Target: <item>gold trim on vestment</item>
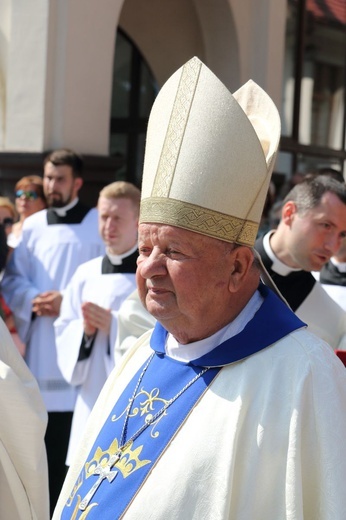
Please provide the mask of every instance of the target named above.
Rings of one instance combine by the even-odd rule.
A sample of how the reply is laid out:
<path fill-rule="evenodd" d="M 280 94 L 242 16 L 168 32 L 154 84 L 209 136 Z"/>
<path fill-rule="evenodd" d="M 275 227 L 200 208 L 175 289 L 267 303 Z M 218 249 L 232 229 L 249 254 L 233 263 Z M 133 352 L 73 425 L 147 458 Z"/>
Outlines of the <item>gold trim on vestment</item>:
<path fill-rule="evenodd" d="M 238 218 L 190 203 L 169 198 L 153 197 L 141 200 L 140 219 L 140 223 L 157 223 L 171 225 L 195 232 L 231 243 L 235 242 L 239 244 L 251 247 L 254 245 L 258 230 L 258 223 Z"/>

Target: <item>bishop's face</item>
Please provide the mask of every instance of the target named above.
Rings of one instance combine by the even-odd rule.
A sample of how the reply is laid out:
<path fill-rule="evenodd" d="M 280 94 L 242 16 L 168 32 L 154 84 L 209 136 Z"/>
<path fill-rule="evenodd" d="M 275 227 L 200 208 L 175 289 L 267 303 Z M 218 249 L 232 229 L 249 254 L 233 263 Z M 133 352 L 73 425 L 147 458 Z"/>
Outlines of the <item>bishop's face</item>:
<path fill-rule="evenodd" d="M 219 330 L 221 310 L 230 305 L 231 296 L 228 287 L 230 275 L 232 268 L 232 255 L 230 251 L 230 245 L 218 240 L 172 226 L 159 224 L 139 224 L 139 255 L 137 263 L 137 283 L 139 295 L 143 304 L 156 319 L 182 343 L 188 343 L 204 338 Z"/>
<path fill-rule="evenodd" d="M 66 206 L 76 198 L 79 190 L 81 187 L 83 182 L 80 177 L 74 178 L 72 167 L 68 165 L 60 165 L 56 166 L 50 162 L 47 162 L 44 168 L 43 185 L 44 192 L 47 202 L 48 207 L 55 207 L 57 208 Z"/>

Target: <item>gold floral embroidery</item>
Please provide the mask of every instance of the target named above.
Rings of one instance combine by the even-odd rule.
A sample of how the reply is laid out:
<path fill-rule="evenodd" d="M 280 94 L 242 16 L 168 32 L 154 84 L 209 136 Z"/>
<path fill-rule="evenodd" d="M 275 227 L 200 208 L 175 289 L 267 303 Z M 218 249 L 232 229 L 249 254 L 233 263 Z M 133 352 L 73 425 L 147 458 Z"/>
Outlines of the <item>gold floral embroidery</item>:
<path fill-rule="evenodd" d="M 135 397 L 135 403 L 139 398 L 139 402 L 136 406 L 133 402 L 133 408 L 128 418 L 133 418 L 139 414 L 142 418 L 144 415 L 144 421 L 148 423 L 152 423 L 151 433 L 150 434 L 153 439 L 159 436 L 159 432 L 154 430 L 163 417 L 167 415 L 167 411 L 164 411 L 160 417 L 156 421 L 152 421 L 155 409 L 155 404 L 160 403 L 167 405 L 170 401 L 158 396 L 160 392 L 158 388 L 154 388 L 149 392 L 142 388 Z M 111 421 L 114 422 L 118 421 L 127 411 L 131 405 L 131 401 L 129 399 L 129 404 L 119 416 L 114 415 L 111 417 Z M 140 398 L 144 396 L 144 400 Z"/>

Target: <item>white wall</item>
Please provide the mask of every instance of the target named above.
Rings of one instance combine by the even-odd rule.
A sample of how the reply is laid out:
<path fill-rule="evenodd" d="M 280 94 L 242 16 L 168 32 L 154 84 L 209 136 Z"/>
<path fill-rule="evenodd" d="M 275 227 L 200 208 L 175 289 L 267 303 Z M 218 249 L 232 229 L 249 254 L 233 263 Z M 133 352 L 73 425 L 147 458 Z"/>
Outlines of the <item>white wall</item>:
<path fill-rule="evenodd" d="M 4 146 L 5 135 L 6 101 L 6 95 L 7 91 L 6 86 L 6 79 L 8 63 L 8 51 L 10 36 L 11 0 L 2 0 L 0 3 L 0 151 Z"/>
<path fill-rule="evenodd" d="M 30 2 L 23 0 L 13 0 L 9 6 L 7 1 L 7 40 L 2 46 L 4 61 L 2 70 L 5 89 L 5 101 L 3 113 L 3 119 L 4 123 L 1 148 L 7 151 L 36 151 L 42 149 L 43 137 L 44 98 L 45 94 L 45 64 L 47 32 L 48 6 L 47 0 L 37 0 Z"/>
<path fill-rule="evenodd" d="M 46 103 L 44 148 L 53 148 L 64 146 L 69 146 L 83 153 L 102 155 L 108 155 L 109 128 L 112 80 L 112 67 L 117 23 L 123 0 L 55 0 L 51 2 L 47 76 L 47 96 Z"/>
<path fill-rule="evenodd" d="M 285 47 L 286 9 L 286 0 L 235 0 L 229 0 L 232 10 L 239 44 L 240 74 L 241 84 L 245 83 L 250 78 L 257 82 L 272 98 L 280 111 L 281 109 L 283 66 Z"/>
<path fill-rule="evenodd" d="M 1 151 L 41 152 L 50 148 L 68 146 L 84 153 L 104 155 L 108 154 L 109 124 L 114 46 L 117 23 L 123 0 L 34 0 L 2 0 L 0 14 L 5 13 L 0 25 L 0 86 L 2 78 L 5 87 L 0 94 L 3 121 L 0 145 Z"/>
<path fill-rule="evenodd" d="M 51 148 L 69 146 L 84 154 L 108 155 L 110 109 L 112 85 L 112 70 L 116 31 L 118 22 L 136 43 L 147 60 L 160 85 L 193 54 L 199 56 L 233 92 L 250 78 L 254 79 L 269 93 L 280 108 L 284 43 L 286 0 L 58 0 L 0 0 L 0 151 L 41 152 Z"/>

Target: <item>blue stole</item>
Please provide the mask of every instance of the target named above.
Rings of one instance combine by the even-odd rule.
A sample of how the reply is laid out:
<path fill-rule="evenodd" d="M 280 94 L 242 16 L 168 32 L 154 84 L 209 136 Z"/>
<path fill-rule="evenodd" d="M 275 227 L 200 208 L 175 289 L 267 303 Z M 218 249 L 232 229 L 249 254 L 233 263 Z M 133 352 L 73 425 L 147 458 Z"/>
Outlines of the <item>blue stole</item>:
<path fill-rule="evenodd" d="M 179 396 L 165 411 L 125 448 L 120 459 L 110 470 L 99 485 L 85 509 L 79 510 L 80 503 L 100 477 L 93 472 L 98 465 L 105 467 L 111 456 L 117 452 L 122 434 L 126 413 L 137 382 L 147 362 L 136 373 L 115 405 L 100 431 L 61 515 L 62 520 L 80 520 L 115 520 L 122 516 L 158 460 L 223 366 L 243 359 L 269 346 L 293 331 L 305 325 L 269 289 L 261 284 L 259 290 L 264 298 L 264 302 L 253 318 L 240 333 L 221 344 L 205 355 L 188 363 L 179 362 L 164 355 L 167 332 L 160 324 L 156 324 L 150 342 L 154 354 L 141 382 L 131 407 L 126 435 L 127 441 L 153 416 L 171 399 L 184 389 L 206 366 L 210 368 L 179 395 Z"/>

